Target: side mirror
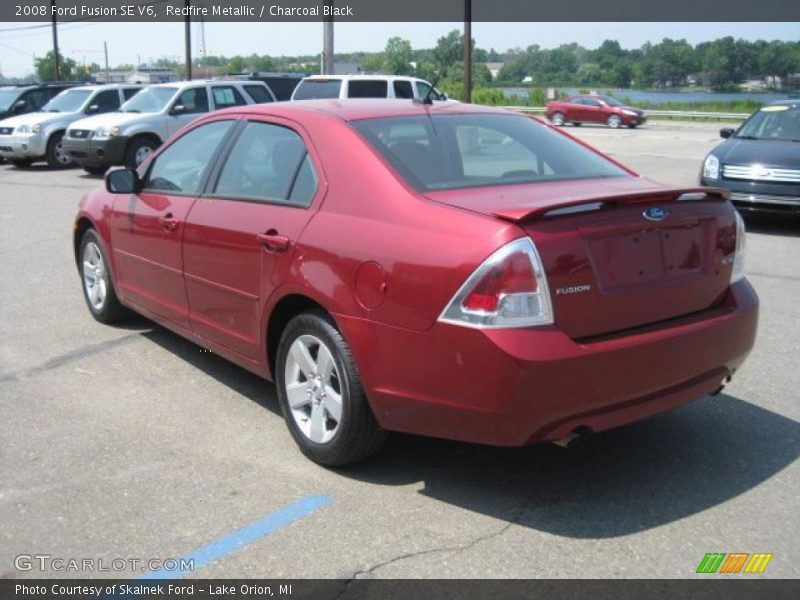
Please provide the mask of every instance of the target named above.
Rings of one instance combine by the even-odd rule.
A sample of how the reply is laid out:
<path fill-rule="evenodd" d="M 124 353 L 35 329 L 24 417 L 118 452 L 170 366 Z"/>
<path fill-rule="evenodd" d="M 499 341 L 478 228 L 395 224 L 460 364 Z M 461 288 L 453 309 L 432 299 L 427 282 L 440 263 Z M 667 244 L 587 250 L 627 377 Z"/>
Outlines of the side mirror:
<path fill-rule="evenodd" d="M 88 107 L 85 114 L 92 114 L 98 111 L 99 109 L 99 105 L 95 104 L 93 104 Z"/>
<path fill-rule="evenodd" d="M 175 105 L 170 111 L 171 116 L 172 115 L 177 115 L 181 114 L 185 112 L 186 108 L 184 105 L 178 104 L 180 105 Z"/>
<path fill-rule="evenodd" d="M 442 101 L 447 101 L 448 99 L 448 97 L 446 93 L 442 93 L 441 92 L 440 97 Z"/>
<path fill-rule="evenodd" d="M 25 108 L 27 105 L 27 101 L 23 99 L 21 99 L 14 103 L 13 108 L 13 112 L 18 112 Z"/>
<path fill-rule="evenodd" d="M 105 177 L 105 185 L 107 192 L 115 194 L 134 194 L 139 192 L 142 187 L 142 182 L 139 178 L 138 174 L 135 170 L 126 168 L 119 168 L 108 171 Z"/>
<path fill-rule="evenodd" d="M 719 134 L 721 138 L 726 139 L 730 138 L 735 132 L 736 131 L 732 128 L 724 128 L 720 130 Z"/>

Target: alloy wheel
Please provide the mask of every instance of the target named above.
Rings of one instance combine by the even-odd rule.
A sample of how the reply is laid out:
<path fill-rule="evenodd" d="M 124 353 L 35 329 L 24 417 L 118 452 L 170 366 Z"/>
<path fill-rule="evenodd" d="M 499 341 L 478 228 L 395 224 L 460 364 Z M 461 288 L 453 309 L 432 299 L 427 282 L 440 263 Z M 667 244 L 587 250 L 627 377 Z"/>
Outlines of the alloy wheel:
<path fill-rule="evenodd" d="M 285 388 L 288 405 L 295 423 L 304 436 L 316 444 L 323 444 L 330 441 L 338 431 L 342 418 L 342 380 L 331 351 L 320 339 L 312 335 L 303 335 L 295 339 L 289 349 L 285 367 Z"/>
<path fill-rule="evenodd" d="M 84 248 L 82 259 L 82 269 L 85 291 L 90 304 L 97 311 L 101 311 L 105 303 L 108 287 L 107 270 L 100 250 L 96 242 L 90 241 Z"/>

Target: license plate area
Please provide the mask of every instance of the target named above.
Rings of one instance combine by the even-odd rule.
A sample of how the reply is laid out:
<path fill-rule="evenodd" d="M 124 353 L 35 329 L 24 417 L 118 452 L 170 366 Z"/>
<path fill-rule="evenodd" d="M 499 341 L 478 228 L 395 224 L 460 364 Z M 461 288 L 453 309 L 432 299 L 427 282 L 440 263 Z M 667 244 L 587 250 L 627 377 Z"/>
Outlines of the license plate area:
<path fill-rule="evenodd" d="M 657 229 L 604 236 L 586 240 L 588 252 L 599 288 L 605 292 L 613 292 L 660 282 L 701 275 L 705 262 L 702 225 L 697 223 L 690 226 Z"/>

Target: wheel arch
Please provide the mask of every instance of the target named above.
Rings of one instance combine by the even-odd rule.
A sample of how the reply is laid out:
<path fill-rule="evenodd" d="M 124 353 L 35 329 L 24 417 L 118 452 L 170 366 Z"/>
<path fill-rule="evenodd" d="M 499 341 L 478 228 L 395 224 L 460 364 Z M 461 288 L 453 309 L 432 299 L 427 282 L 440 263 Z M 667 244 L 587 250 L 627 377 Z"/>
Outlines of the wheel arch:
<path fill-rule="evenodd" d="M 335 320 L 331 312 L 318 302 L 310 297 L 299 293 L 289 293 L 283 297 L 275 304 L 270 313 L 267 324 L 265 341 L 267 366 L 270 378 L 274 380 L 275 374 L 275 366 L 280 338 L 291 319 L 300 314 L 312 310 L 319 310 L 327 314 L 331 319 Z"/>

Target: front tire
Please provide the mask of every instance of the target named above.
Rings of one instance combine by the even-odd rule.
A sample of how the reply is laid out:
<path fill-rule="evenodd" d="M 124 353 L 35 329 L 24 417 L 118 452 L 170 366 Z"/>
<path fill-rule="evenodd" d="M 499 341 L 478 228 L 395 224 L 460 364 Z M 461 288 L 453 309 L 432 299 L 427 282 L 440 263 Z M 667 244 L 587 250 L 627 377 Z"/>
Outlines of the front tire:
<path fill-rule="evenodd" d="M 139 137 L 134 139 L 129 143 L 125 153 L 124 164 L 127 168 L 135 169 L 143 162 L 147 159 L 158 146 L 154 140 L 148 137 Z"/>
<path fill-rule="evenodd" d="M 559 127 L 563 126 L 565 122 L 565 118 L 563 114 L 558 111 L 551 116 L 550 120 L 552 124 Z"/>
<path fill-rule="evenodd" d="M 92 175 L 104 175 L 108 167 L 102 166 L 84 166 L 83 169 L 88 173 Z"/>
<path fill-rule="evenodd" d="M 612 114 L 607 118 L 606 123 L 610 128 L 614 129 L 618 129 L 622 124 L 622 119 L 617 115 Z"/>
<path fill-rule="evenodd" d="M 48 142 L 45 158 L 49 167 L 55 169 L 61 169 L 70 167 L 75 165 L 73 161 L 64 149 L 63 144 L 63 132 L 57 132 L 52 135 Z"/>
<path fill-rule="evenodd" d="M 388 434 L 380 428 L 370 408 L 349 346 L 329 316 L 321 311 L 310 311 L 299 315 L 290 321 L 283 333 L 278 349 L 275 371 L 275 378 L 280 406 L 290 432 L 303 454 L 318 464 L 334 467 L 360 462 L 376 454 L 383 446 Z"/>
<path fill-rule="evenodd" d="M 30 167 L 33 161 L 31 160 L 25 159 L 21 159 L 23 160 L 12 160 L 10 161 L 12 165 L 16 168 L 26 168 Z"/>
<path fill-rule="evenodd" d="M 79 266 L 80 270 L 84 297 L 90 312 L 97 321 L 108 324 L 121 320 L 126 314 L 127 310 L 118 300 L 108 266 L 108 260 L 98 235 L 94 229 L 88 229 L 84 234 L 81 240 L 79 254 L 80 262 Z"/>

